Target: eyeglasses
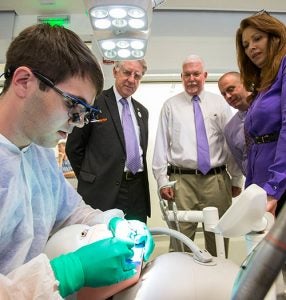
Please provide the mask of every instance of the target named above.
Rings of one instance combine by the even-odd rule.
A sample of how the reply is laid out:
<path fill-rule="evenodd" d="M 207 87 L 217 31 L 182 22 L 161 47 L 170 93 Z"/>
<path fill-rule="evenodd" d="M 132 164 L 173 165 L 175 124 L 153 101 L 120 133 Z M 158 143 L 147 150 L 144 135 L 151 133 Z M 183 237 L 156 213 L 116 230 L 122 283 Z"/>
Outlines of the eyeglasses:
<path fill-rule="evenodd" d="M 140 81 L 142 79 L 143 75 L 143 74 L 138 73 L 130 71 L 122 67 L 121 66 L 120 70 L 124 77 L 129 78 L 133 75 L 135 80 L 138 81 Z"/>
<path fill-rule="evenodd" d="M 75 96 L 65 92 L 55 86 L 54 82 L 39 72 L 35 70 L 31 70 L 34 75 L 38 79 L 43 83 L 54 90 L 56 92 L 63 97 L 67 104 L 68 110 L 68 115 L 72 123 L 73 123 L 78 127 L 83 127 L 80 125 L 83 120 L 84 126 L 90 122 L 97 122 L 102 121 L 97 117 L 101 112 L 99 108 L 93 107 L 89 105 L 79 98 Z"/>

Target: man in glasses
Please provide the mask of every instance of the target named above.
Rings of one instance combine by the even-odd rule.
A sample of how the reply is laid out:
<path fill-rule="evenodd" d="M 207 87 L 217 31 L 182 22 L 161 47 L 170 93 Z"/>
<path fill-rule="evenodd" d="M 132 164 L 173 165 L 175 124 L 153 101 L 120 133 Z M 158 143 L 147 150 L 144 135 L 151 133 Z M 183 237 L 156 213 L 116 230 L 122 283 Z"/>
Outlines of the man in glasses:
<path fill-rule="evenodd" d="M 141 80 L 147 69 L 146 63 L 143 59 L 136 61 L 126 61 L 116 62 L 113 69 L 113 75 L 115 79 L 114 86 L 106 90 L 95 100 L 95 104 L 99 106 L 102 112 L 101 116 L 108 121 L 91 123 L 82 128 L 77 128 L 68 137 L 66 148 L 66 152 L 78 179 L 78 191 L 86 202 L 92 206 L 103 210 L 117 208 L 123 210 L 126 219 L 136 219 L 145 222 L 150 214 L 150 200 L 148 179 L 146 158 L 148 135 L 148 110 L 132 97 L 139 85 Z M 126 124 L 125 108 L 127 103 L 128 114 L 131 118 L 131 124 Z M 129 158 L 134 158 L 130 163 Z"/>
<path fill-rule="evenodd" d="M 103 85 L 103 76 L 96 58 L 75 33 L 62 27 L 52 27 L 46 24 L 30 26 L 21 32 L 12 42 L 7 52 L 4 73 L 4 85 L 0 98 L 0 163 L 1 167 L 0 178 L 0 299 L 55 299 L 69 295 L 85 286 L 96 287 L 115 283 L 134 276 L 136 266 L 130 262 L 133 252 L 132 248 L 134 243 L 127 239 L 117 238 L 117 224 L 128 221 L 123 219 L 123 212 L 119 210 L 104 212 L 96 210 L 85 204 L 81 197 L 65 179 L 58 167 L 53 149 L 48 149 L 56 146 L 60 139 L 65 139 L 75 126 L 82 127 L 87 123 L 97 121 L 98 110 L 92 106 L 95 97 L 101 92 Z M 105 223 L 112 232 L 112 237 L 93 243 L 74 251 L 50 260 L 43 252 L 49 236 L 66 226 L 74 224 L 86 224 L 91 226 L 99 223 Z M 144 223 L 136 223 L 146 234 L 145 261 L 153 250 L 153 240 Z"/>
<path fill-rule="evenodd" d="M 217 207 L 220 217 L 224 214 L 231 204 L 232 197 L 239 191 L 242 184 L 242 175 L 233 158 L 225 146 L 223 131 L 225 125 L 231 117 L 231 111 L 221 96 L 205 90 L 205 84 L 208 74 L 203 60 L 197 55 L 191 54 L 183 60 L 181 78 L 185 91 L 171 97 L 163 105 L 158 125 L 153 158 L 153 171 L 161 197 L 167 201 L 170 206 L 174 200 L 179 210 L 202 210 L 206 207 Z M 204 231 L 206 249 L 214 256 L 218 256 L 214 234 L 212 232 Z M 179 226 L 182 233 L 194 240 L 198 223 L 180 222 Z M 228 249 L 228 241 L 225 240 L 226 256 Z M 172 242 L 172 249 L 177 246 Z M 190 251 L 185 246 L 184 251 Z M 175 224 L 171 225 L 176 229 Z M 175 186 L 171 183 L 175 181 Z"/>

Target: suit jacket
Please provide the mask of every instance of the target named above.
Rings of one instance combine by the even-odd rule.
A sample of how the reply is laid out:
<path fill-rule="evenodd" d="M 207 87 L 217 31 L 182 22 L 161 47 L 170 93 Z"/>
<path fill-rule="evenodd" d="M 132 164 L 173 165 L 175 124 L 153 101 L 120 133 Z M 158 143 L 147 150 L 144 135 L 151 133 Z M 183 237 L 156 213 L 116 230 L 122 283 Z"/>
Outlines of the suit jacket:
<path fill-rule="evenodd" d="M 97 123 L 90 123 L 82 128 L 74 128 L 73 132 L 68 136 L 66 147 L 66 152 L 75 173 L 78 179 L 78 191 L 82 196 L 86 203 L 91 205 L 92 207 L 104 210 L 115 208 L 118 193 L 123 175 L 126 157 L 125 148 L 124 135 L 115 95 L 112 87 L 110 89 L 103 91 L 101 95 L 96 99 L 94 105 L 99 107 L 102 112 L 100 117 L 107 118 L 107 122 Z M 150 217 L 151 208 L 150 207 L 150 198 L 146 156 L 148 140 L 148 111 L 144 106 L 132 98 L 132 102 L 140 130 L 140 143 L 143 150 L 143 160 L 145 187 L 145 198 L 148 216 Z"/>

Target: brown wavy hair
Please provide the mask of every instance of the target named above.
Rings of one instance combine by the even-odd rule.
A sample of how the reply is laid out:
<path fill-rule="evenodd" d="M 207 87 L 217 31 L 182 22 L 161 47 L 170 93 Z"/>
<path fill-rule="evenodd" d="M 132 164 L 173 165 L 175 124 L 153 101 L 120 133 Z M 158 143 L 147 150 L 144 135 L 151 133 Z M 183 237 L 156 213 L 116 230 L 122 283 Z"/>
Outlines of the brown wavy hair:
<path fill-rule="evenodd" d="M 279 69 L 281 61 L 286 54 L 286 26 L 280 21 L 266 12 L 263 11 L 252 16 L 246 18 L 241 21 L 240 26 L 236 33 L 236 38 L 237 60 L 243 84 L 248 91 L 254 92 L 254 96 L 259 91 L 267 89 L 272 84 L 275 79 Z M 265 66 L 261 69 L 256 66 L 248 57 L 245 52 L 242 41 L 242 34 L 247 27 L 251 27 L 267 34 L 268 36 L 268 58 Z"/>
<path fill-rule="evenodd" d="M 102 92 L 104 81 L 103 74 L 99 62 L 88 47 L 84 43 L 77 34 L 70 30 L 59 26 L 51 26 L 47 24 L 37 24 L 24 29 L 11 43 L 6 54 L 6 63 L 4 71 L 6 80 L 5 81 L 3 91 L 4 92 L 9 88 L 11 81 L 13 71 L 20 66 L 26 66 L 43 74 L 53 81 L 56 84 L 74 76 L 78 76 L 82 78 L 89 78 L 96 88 L 98 94 Z"/>

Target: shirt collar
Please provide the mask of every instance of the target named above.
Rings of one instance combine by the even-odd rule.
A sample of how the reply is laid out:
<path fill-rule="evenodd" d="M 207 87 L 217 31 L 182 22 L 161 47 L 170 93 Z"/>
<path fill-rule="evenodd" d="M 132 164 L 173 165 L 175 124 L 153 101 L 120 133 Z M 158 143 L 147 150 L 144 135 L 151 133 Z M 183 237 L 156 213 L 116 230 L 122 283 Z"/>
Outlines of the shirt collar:
<path fill-rule="evenodd" d="M 244 119 L 247 113 L 247 111 L 242 111 L 238 110 L 238 117 L 239 115 L 240 119 Z"/>
<path fill-rule="evenodd" d="M 123 98 L 119 93 L 116 88 L 117 87 L 113 86 L 113 89 L 117 103 Z M 131 100 L 131 96 L 130 96 L 126 98 L 124 97 L 129 103 Z"/>
<path fill-rule="evenodd" d="M 204 101 L 203 100 L 205 96 L 205 91 L 203 90 L 202 89 L 201 93 L 198 94 L 198 95 L 200 99 L 200 101 Z M 185 90 L 184 92 L 185 96 L 188 101 L 192 101 L 193 96 L 189 95 Z"/>
<path fill-rule="evenodd" d="M 0 144 L 5 144 L 5 146 L 14 152 L 20 153 L 21 151 L 24 152 L 25 152 L 30 148 L 31 144 L 27 146 L 23 147 L 25 148 L 20 149 L 13 143 L 9 140 L 3 135 L 0 132 Z"/>

